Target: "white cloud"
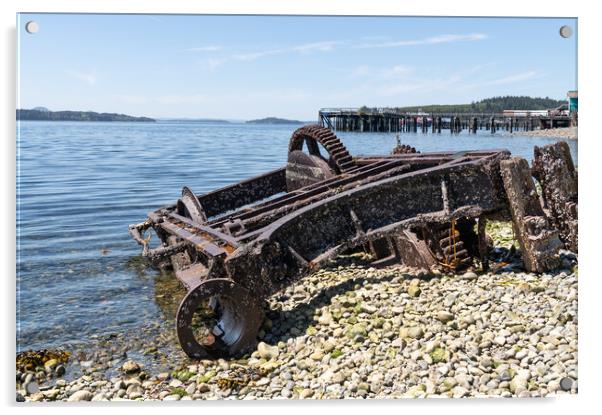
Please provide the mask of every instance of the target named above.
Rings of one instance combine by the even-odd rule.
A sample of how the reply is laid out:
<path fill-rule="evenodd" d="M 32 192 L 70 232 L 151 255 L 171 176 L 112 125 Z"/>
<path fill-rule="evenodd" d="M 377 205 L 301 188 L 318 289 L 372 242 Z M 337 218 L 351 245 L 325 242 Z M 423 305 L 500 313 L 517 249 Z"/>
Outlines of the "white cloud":
<path fill-rule="evenodd" d="M 530 71 L 507 76 L 490 81 L 485 82 L 484 85 L 502 85 L 519 82 L 531 79 L 538 77 L 538 73 L 535 71 Z"/>
<path fill-rule="evenodd" d="M 185 51 L 192 52 L 208 52 L 219 51 L 223 49 L 223 47 L 218 45 L 206 45 L 208 46 L 194 47 L 186 49 L 185 50 Z"/>
<path fill-rule="evenodd" d="M 353 46 L 356 48 L 388 48 L 419 45 L 436 44 L 449 43 L 463 41 L 474 41 L 486 39 L 488 35 L 481 33 L 473 33 L 469 34 L 444 34 L 421 39 L 408 40 L 392 41 L 374 43 L 364 43 Z"/>
<path fill-rule="evenodd" d="M 209 69 L 213 70 L 222 65 L 226 60 L 227 59 L 215 58 L 209 58 L 206 63 L 209 68 Z"/>
<path fill-rule="evenodd" d="M 405 65 L 396 65 L 383 71 L 383 76 L 390 79 L 393 78 L 403 78 L 412 73 L 413 69 Z"/>
<path fill-rule="evenodd" d="M 269 56 L 283 53 L 287 50 L 281 49 L 276 49 L 274 50 L 269 50 L 253 52 L 249 53 L 237 54 L 233 56 L 235 59 L 245 61 L 250 61 Z"/>
<path fill-rule="evenodd" d="M 351 78 L 355 78 L 369 76 L 374 73 L 374 68 L 367 65 L 360 65 L 353 69 L 349 76 Z"/>
<path fill-rule="evenodd" d="M 232 55 L 235 60 L 251 61 L 270 56 L 294 52 L 301 53 L 324 52 L 329 52 L 334 50 L 336 45 L 342 43 L 337 41 L 319 41 L 321 42 L 316 42 L 298 45 L 289 48 L 273 49 Z"/>
<path fill-rule="evenodd" d="M 361 65 L 352 70 L 348 78 L 371 78 L 372 80 L 401 79 L 405 78 L 413 72 L 413 68 L 409 67 L 410 66 L 400 64 L 395 66 L 382 68 L 380 67 L 375 67 L 367 65 Z"/>
<path fill-rule="evenodd" d="M 339 42 L 335 41 L 320 41 L 322 42 L 317 42 L 300 45 L 293 47 L 292 50 L 298 52 L 306 53 L 314 51 L 327 52 L 332 51 Z"/>
<path fill-rule="evenodd" d="M 97 80 L 97 76 L 93 73 L 89 73 L 72 70 L 70 70 L 66 72 L 71 76 L 92 86 L 96 84 Z"/>
<path fill-rule="evenodd" d="M 394 97 L 413 92 L 427 93 L 434 92 L 449 93 L 455 90 L 476 90 L 481 89 L 486 90 L 490 87 L 518 83 L 544 76 L 534 70 L 509 75 L 493 79 L 487 79 L 487 77 L 478 76 L 482 73 L 486 74 L 493 63 L 483 63 L 453 73 L 445 74 L 428 74 L 432 71 L 418 70 L 409 66 L 401 64 L 383 68 L 374 66 L 361 65 L 352 70 L 348 78 L 361 80 L 361 88 L 365 89 L 366 93 L 370 93 L 383 97 Z"/>

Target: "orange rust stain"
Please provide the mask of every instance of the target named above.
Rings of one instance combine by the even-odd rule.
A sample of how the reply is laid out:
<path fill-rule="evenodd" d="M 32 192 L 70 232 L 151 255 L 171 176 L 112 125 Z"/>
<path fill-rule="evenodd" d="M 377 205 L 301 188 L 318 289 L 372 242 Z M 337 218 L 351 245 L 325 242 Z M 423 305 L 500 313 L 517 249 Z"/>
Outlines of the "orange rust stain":
<path fill-rule="evenodd" d="M 225 244 L 225 245 L 221 247 L 229 254 L 233 253 L 234 252 L 236 248 L 232 247 L 231 245 Z"/>
<path fill-rule="evenodd" d="M 186 230 L 192 234 L 207 239 L 207 243 L 216 241 L 216 238 L 212 235 L 208 233 L 199 230 L 184 223 L 177 223 L 177 225 Z M 229 254 L 233 253 L 236 249 L 236 248 L 224 242 L 223 246 L 219 246 L 223 249 Z M 206 243 L 202 243 L 200 244 L 196 244 L 196 248 L 201 250 L 205 248 Z M 221 239 L 218 239 L 219 242 L 222 242 Z"/>

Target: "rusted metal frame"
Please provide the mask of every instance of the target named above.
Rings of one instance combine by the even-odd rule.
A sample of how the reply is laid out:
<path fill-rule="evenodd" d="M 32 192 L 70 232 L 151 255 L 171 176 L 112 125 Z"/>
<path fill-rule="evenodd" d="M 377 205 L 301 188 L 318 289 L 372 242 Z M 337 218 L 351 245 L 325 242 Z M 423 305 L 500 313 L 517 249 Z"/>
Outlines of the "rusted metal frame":
<path fill-rule="evenodd" d="M 227 251 L 210 241 L 204 238 L 178 226 L 168 221 L 164 221 L 159 226 L 170 234 L 174 235 L 190 244 L 195 248 L 197 252 L 201 253 L 209 257 L 227 256 Z"/>
<path fill-rule="evenodd" d="M 508 153 L 508 151 L 504 149 L 500 149 L 498 150 L 480 150 L 472 151 L 450 152 L 415 153 L 403 154 L 395 154 L 384 156 L 363 156 L 357 158 L 357 163 L 361 165 L 365 163 L 371 163 L 377 160 L 399 159 L 403 159 L 410 163 L 418 163 L 422 161 L 427 162 L 439 163 L 439 164 L 454 160 L 460 155 L 469 159 L 486 159 L 489 157 L 494 156 L 500 153 Z"/>
<path fill-rule="evenodd" d="M 402 231 L 417 226 L 423 226 L 432 223 L 444 223 L 463 217 L 477 217 L 483 214 L 484 210 L 479 206 L 471 205 L 461 207 L 448 214 L 439 211 L 412 217 L 371 230 L 362 235 L 351 236 L 347 238 L 340 238 L 340 243 L 332 246 L 310 260 L 291 247 L 285 240 L 266 233 L 254 242 L 259 246 L 263 245 L 280 246 L 281 254 L 271 258 L 261 257 L 255 257 L 249 254 L 254 248 L 248 247 L 246 253 L 240 253 L 226 260 L 225 265 L 231 278 L 248 289 L 261 299 L 273 294 L 305 276 L 309 272 L 327 265 L 328 261 L 347 250 L 361 246 L 369 241 L 393 237 Z M 286 254 L 294 251 L 296 258 Z M 275 268 L 275 263 L 281 268 L 279 273 Z M 289 222 L 284 220 L 283 224 Z"/>
<path fill-rule="evenodd" d="M 380 158 L 374 158 L 367 166 L 371 166 L 370 170 L 363 170 L 351 178 L 349 179 L 345 177 L 338 176 L 328 181 L 324 181 L 306 188 L 306 189 L 311 190 L 316 187 L 321 188 L 333 182 L 339 187 L 341 183 L 351 182 L 351 180 L 358 181 L 380 171 L 386 171 L 387 175 L 398 174 L 400 171 L 387 171 L 385 170 L 396 166 L 398 164 L 392 164 L 393 161 L 403 161 L 403 166 L 406 167 L 413 168 L 420 167 L 420 170 L 444 164 L 443 162 L 448 160 L 439 158 L 439 157 L 430 159 L 422 158 L 419 160 L 398 158 L 396 157 L 384 157 Z M 475 160 L 472 158 L 465 160 L 457 160 L 457 163 Z M 241 214 L 241 217 L 247 215 L 252 216 L 253 212 Z M 374 176 L 374 180 L 379 180 L 384 176 Z M 428 161 L 432 162 L 424 166 L 422 163 Z M 419 162 L 422 164 L 418 165 L 412 164 L 412 162 Z M 385 165 L 381 164 L 372 166 L 377 163 L 386 163 Z M 500 153 L 493 153 L 492 155 L 496 155 Z M 486 154 L 488 158 L 491 154 Z M 305 195 L 305 192 L 300 195 Z M 331 186 L 327 188 L 333 188 Z"/>
<path fill-rule="evenodd" d="M 444 169 L 438 167 L 418 172 L 412 172 L 396 177 L 383 179 L 377 182 L 368 183 L 363 186 L 343 192 L 304 208 L 278 220 L 270 226 L 264 237 L 267 237 L 283 224 L 291 220 L 293 216 L 301 215 L 306 212 L 314 211 L 321 207 L 333 205 L 338 203 L 350 205 L 352 202 L 356 202 L 357 198 L 362 197 L 364 204 L 358 202 L 353 204 L 354 211 L 357 212 L 365 208 L 371 192 L 378 192 L 382 186 L 387 184 L 400 186 L 404 184 L 410 189 L 413 184 L 413 179 L 429 180 L 429 173 L 432 178 L 437 176 L 439 181 L 444 174 L 465 173 L 469 173 L 464 170 L 471 165 L 464 166 L 458 166 L 448 167 Z M 495 209 L 503 202 L 493 195 L 488 203 L 492 204 L 495 203 Z M 402 203 L 398 203 L 397 209 L 406 210 Z M 472 171 L 477 174 L 485 174 L 475 169 Z M 440 190 L 440 186 L 433 184 L 432 187 Z M 494 192 L 494 189 L 482 189 L 488 192 Z M 395 211 L 395 206 L 391 206 L 389 210 Z M 377 204 L 381 202 L 374 199 L 373 203 Z M 441 207 L 437 211 L 441 210 L 442 202 L 437 205 Z M 414 215 L 414 212 L 409 212 L 408 215 Z M 344 203 L 341 199 L 347 199 Z M 447 182 L 454 182 L 448 179 Z M 419 211 L 418 216 L 421 216 Z"/>
<path fill-rule="evenodd" d="M 184 251 L 189 245 L 184 242 L 179 242 L 173 245 L 162 246 L 155 248 L 149 249 L 146 253 L 142 252 L 142 256 L 152 259 L 156 259 L 159 257 L 167 257 L 180 252 Z"/>
<path fill-rule="evenodd" d="M 176 276 L 179 281 L 188 292 L 200 284 L 202 281 L 206 279 L 209 273 L 209 268 L 204 264 L 196 262 L 198 263 L 191 264 L 184 268 L 175 271 Z"/>
<path fill-rule="evenodd" d="M 480 216 L 483 212 L 481 208 L 477 206 L 466 206 L 457 209 L 453 212 L 448 212 L 442 211 L 426 214 L 396 222 L 378 229 L 372 230 L 368 232 L 360 234 L 334 247 L 329 249 L 309 262 L 309 269 L 314 270 L 321 268 L 329 261 L 347 251 L 361 246 L 372 241 L 395 236 L 404 230 L 408 230 L 416 226 L 422 226 L 429 223 L 446 223 L 452 220 L 464 217 L 470 217 L 475 218 Z"/>
<path fill-rule="evenodd" d="M 165 209 L 167 208 L 165 207 L 152 212 L 147 213 L 148 218 L 153 224 L 157 224 L 161 222 L 163 219 L 161 212 Z"/>
<path fill-rule="evenodd" d="M 410 173 L 372 183 L 335 195 L 294 212 L 277 220 L 243 250 L 235 252 L 226 262 L 229 275 L 251 290 L 266 296 L 301 276 L 307 269 L 299 267 L 298 261 L 294 260 L 283 247 L 291 246 L 305 260 L 309 262 L 339 245 L 353 241 L 359 245 L 371 238 L 380 238 L 389 236 L 412 223 L 425 224 L 429 222 L 444 223 L 455 217 L 478 217 L 484 213 L 497 211 L 504 202 L 494 187 L 490 175 L 474 162 L 465 164 Z M 369 212 L 383 203 L 374 195 L 382 192 L 390 196 L 389 201 L 400 200 L 400 196 L 420 194 L 426 203 L 409 207 L 402 203 L 381 207 L 386 210 L 392 210 L 386 216 L 370 217 Z M 451 210 L 449 214 L 442 213 L 442 200 L 440 182 L 444 175 L 450 187 L 462 187 L 463 181 L 467 180 L 472 192 L 461 193 L 459 188 L 451 192 Z M 366 227 L 370 227 L 364 238 L 358 238 L 350 217 L 346 218 L 344 213 L 349 211 L 350 206 Z M 430 188 L 428 192 L 416 187 L 418 181 Z M 257 257 L 249 252 L 274 252 Z M 433 200 L 432 195 L 438 195 L 439 201 Z"/>
<path fill-rule="evenodd" d="M 266 213 L 288 212 L 291 208 L 296 209 L 312 201 L 317 197 L 342 187 L 370 177 L 378 172 L 385 172 L 389 174 L 395 174 L 407 168 L 406 165 L 398 161 L 390 161 L 385 165 L 371 165 L 369 170 L 358 172 L 353 175 L 344 175 L 320 182 L 320 186 L 309 186 L 301 192 L 297 193 L 289 198 L 284 197 L 280 199 L 266 203 L 265 205 L 256 207 L 250 211 L 232 215 L 217 222 L 210 222 L 211 226 L 217 226 L 222 225 L 228 221 L 239 219 L 244 221 L 261 215 Z"/>
<path fill-rule="evenodd" d="M 367 175 L 362 179 L 355 178 L 343 181 L 337 186 L 333 186 L 325 192 L 316 191 L 311 193 L 310 197 L 292 203 L 284 204 L 280 207 L 253 215 L 249 215 L 250 217 L 243 222 L 248 232 L 237 236 L 238 241 L 248 238 L 248 233 L 267 226 L 276 219 L 298 209 L 319 201 L 325 197 L 363 185 L 374 180 L 378 180 L 398 174 L 409 168 L 405 164 L 398 167 L 383 172 L 375 176 Z"/>
<path fill-rule="evenodd" d="M 410 165 L 416 165 L 420 166 L 425 165 L 436 165 L 447 161 L 452 158 L 447 155 L 438 155 L 423 157 L 405 157 L 408 156 L 416 156 L 420 153 L 416 154 L 393 155 L 385 156 L 379 156 L 363 157 L 358 159 L 357 164 L 360 166 L 377 162 L 389 161 L 394 160 L 402 160 L 406 163 Z"/>
<path fill-rule="evenodd" d="M 238 240 L 241 241 L 245 240 L 248 241 L 254 237 L 261 234 L 261 232 L 271 226 L 272 223 L 277 215 L 269 215 L 273 212 L 268 212 L 264 218 L 258 218 L 263 219 L 266 224 L 264 228 L 258 228 L 251 232 L 238 236 Z M 488 161 L 492 161 L 494 156 L 498 158 L 507 156 L 508 152 L 500 152 L 488 157 Z M 478 165 L 483 163 L 484 161 L 478 159 L 462 163 L 465 165 L 472 165 L 470 164 Z M 354 183 L 354 188 L 366 184 L 364 183 Z M 423 173 L 430 171 L 428 169 L 418 171 L 418 173 Z M 320 198 L 314 201 L 311 201 L 312 203 L 319 202 Z M 444 195 L 444 204 L 446 198 Z M 290 208 L 289 211 L 294 209 Z M 377 178 L 371 178 L 375 180 Z M 471 192 L 474 189 L 470 189 Z M 445 186 L 444 183 L 441 185 Z"/>
<path fill-rule="evenodd" d="M 365 160 L 387 158 L 396 158 L 417 159 L 422 158 L 441 157 L 443 158 L 448 157 L 452 157 L 460 153 L 462 153 L 468 156 L 474 156 L 481 157 L 508 151 L 504 149 L 492 149 L 490 150 L 473 150 L 456 152 L 450 151 L 439 151 L 423 153 L 412 153 L 394 154 L 390 154 L 385 156 L 381 155 L 369 156 L 363 156 L 356 158 L 359 160 Z"/>
<path fill-rule="evenodd" d="M 264 174 L 202 195 L 196 195 L 199 201 L 206 213 L 208 217 L 215 216 L 241 207 L 277 194 L 286 191 L 285 167 Z"/>
<path fill-rule="evenodd" d="M 350 176 L 352 180 L 357 180 L 357 174 L 368 172 L 373 172 L 375 168 L 381 167 L 385 163 L 390 163 L 390 161 L 384 161 L 380 163 L 373 163 L 364 167 L 361 171 L 356 172 L 354 176 L 344 175 L 334 177 L 289 193 L 261 204 L 255 205 L 251 211 L 236 213 L 220 219 L 208 222 L 212 226 L 220 226 L 231 220 L 241 219 L 242 220 L 250 218 L 259 214 L 284 205 L 293 203 L 302 198 L 311 196 L 330 189 L 334 186 L 338 186 L 340 181 L 349 181 Z"/>
<path fill-rule="evenodd" d="M 429 173 L 438 171 L 443 167 L 435 166 L 430 168 L 415 171 L 397 175 L 399 172 L 386 172 L 379 175 L 371 176 L 362 181 L 354 181 L 347 187 L 342 187 L 338 193 L 341 194 L 369 184 L 379 184 L 388 179 L 394 180 L 420 176 L 424 174 L 428 175 Z M 254 218 L 252 223 L 247 222 L 246 225 L 250 230 L 254 225 L 256 229 L 262 225 L 269 227 L 279 215 L 291 213 L 291 211 L 300 209 L 303 206 L 285 206 L 278 211 L 270 211 L 261 216 Z M 480 159 L 472 160 L 444 168 L 457 168 L 461 170 L 467 166 L 476 166 L 483 163 Z M 312 203 L 320 203 L 328 195 L 321 195 L 321 197 L 310 200 L 304 201 L 305 205 Z M 503 157 L 509 153 L 497 153 L 496 156 Z M 247 235 L 239 235 L 239 240 L 247 238 Z M 392 178 L 388 177 L 394 174 L 397 176 Z M 466 189 L 471 191 L 474 189 Z"/>
<path fill-rule="evenodd" d="M 233 237 L 209 226 L 203 225 L 190 219 L 180 215 L 172 211 L 167 214 L 169 217 L 185 223 L 201 232 L 208 234 L 213 237 L 217 239 L 221 239 L 229 245 L 236 249 L 239 245 L 239 242 Z"/>
<path fill-rule="evenodd" d="M 453 160 L 447 160 L 437 157 L 427 158 L 423 155 L 417 159 L 404 157 L 387 157 L 375 158 L 368 164 L 362 167 L 367 167 L 367 170 L 362 169 L 353 173 L 353 176 L 337 176 L 334 178 L 323 181 L 316 185 L 308 186 L 304 192 L 295 193 L 293 196 L 285 195 L 267 202 L 265 204 L 254 206 L 251 211 L 235 214 L 226 218 L 222 218 L 216 221 L 210 221 L 210 226 L 218 226 L 222 225 L 228 221 L 238 219 L 243 220 L 248 219 L 270 210 L 286 204 L 295 203 L 298 199 L 316 194 L 317 191 L 328 190 L 354 180 L 360 180 L 367 176 L 393 167 L 397 165 L 391 162 L 400 162 L 407 163 L 418 162 L 423 163 L 431 161 L 433 165 L 438 165 L 444 162 Z M 488 157 L 492 155 L 498 154 L 498 152 L 466 152 L 473 157 Z M 436 154 L 446 155 L 450 157 L 457 153 L 445 153 L 441 152 Z M 239 240 L 247 237 L 240 235 Z M 457 164 L 463 161 L 455 159 Z M 390 174 L 395 174 L 399 172 L 393 172 Z"/>

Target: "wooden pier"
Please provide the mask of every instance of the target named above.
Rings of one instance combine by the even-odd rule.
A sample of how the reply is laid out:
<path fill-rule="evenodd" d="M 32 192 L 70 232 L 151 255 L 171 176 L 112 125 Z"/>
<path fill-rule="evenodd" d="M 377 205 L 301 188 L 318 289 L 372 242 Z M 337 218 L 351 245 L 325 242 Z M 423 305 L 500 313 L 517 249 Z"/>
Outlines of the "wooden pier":
<path fill-rule="evenodd" d="M 510 115 L 506 113 L 420 113 L 398 112 L 393 109 L 385 108 L 372 109 L 369 113 L 356 108 L 324 108 L 319 111 L 319 120 L 321 125 L 335 131 L 366 132 L 427 132 L 440 133 L 444 130 L 448 130 L 452 133 L 458 133 L 464 130 L 475 133 L 479 130 L 486 130 L 494 133 L 500 130 L 509 132 L 524 131 L 531 131 L 537 129 L 545 129 L 572 126 L 572 117 L 565 115 L 534 115 L 527 111 Z"/>

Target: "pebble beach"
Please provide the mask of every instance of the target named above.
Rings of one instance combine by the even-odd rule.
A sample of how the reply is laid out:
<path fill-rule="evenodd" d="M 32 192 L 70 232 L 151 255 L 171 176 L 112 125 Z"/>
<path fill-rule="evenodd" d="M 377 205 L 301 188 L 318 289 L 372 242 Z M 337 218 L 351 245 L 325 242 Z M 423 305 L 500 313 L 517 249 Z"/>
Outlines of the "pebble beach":
<path fill-rule="evenodd" d="M 538 137 L 561 138 L 565 138 L 571 140 L 578 140 L 578 131 L 577 127 L 567 127 L 563 128 L 544 129 L 529 131 L 521 131 L 520 134 L 515 134 L 517 135 L 531 137 Z"/>
<path fill-rule="evenodd" d="M 318 271 L 269 299 L 256 350 L 240 359 L 192 361 L 178 349 L 171 327 L 149 326 L 148 332 L 99 338 L 84 347 L 74 347 L 64 362 L 59 358 L 48 359 L 36 367 L 16 368 L 16 401 L 75 401 L 269 399 L 298 399 L 466 397 L 538 397 L 578 393 L 577 350 L 577 257 L 568 251 L 563 253 L 562 269 L 541 275 L 524 272 L 517 257 L 507 258 L 513 235 L 506 226 L 492 229 L 497 246 L 491 255 L 507 255 L 504 262 L 498 261 L 487 274 L 471 270 L 454 275 L 414 270 L 403 266 L 375 269 L 360 258 L 342 258 L 331 267 Z"/>

